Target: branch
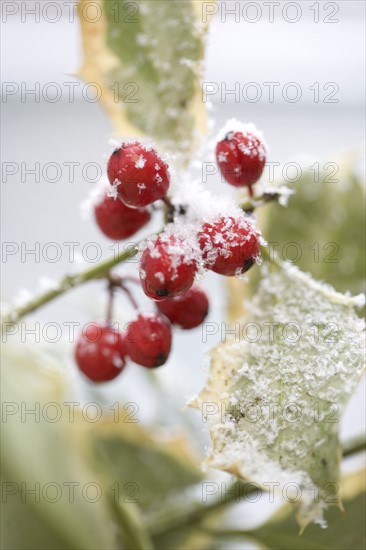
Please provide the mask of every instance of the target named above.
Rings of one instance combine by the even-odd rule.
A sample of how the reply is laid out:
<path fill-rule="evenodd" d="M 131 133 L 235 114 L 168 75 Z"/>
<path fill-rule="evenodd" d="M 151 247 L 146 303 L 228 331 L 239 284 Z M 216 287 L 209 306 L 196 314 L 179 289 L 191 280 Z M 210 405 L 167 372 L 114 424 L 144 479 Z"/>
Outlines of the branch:
<path fill-rule="evenodd" d="M 92 280 L 103 278 L 113 267 L 131 258 L 137 254 L 138 248 L 138 244 L 131 247 L 121 254 L 115 256 L 97 265 L 90 269 L 74 275 L 67 275 L 60 281 L 56 287 L 31 300 L 23 306 L 14 309 L 1 321 L 7 323 L 16 323 L 23 317 L 34 311 L 70 290 Z M 257 197 L 240 205 L 244 212 L 250 213 L 254 211 L 256 207 L 269 202 L 278 201 L 291 193 L 290 189 L 285 191 L 280 188 L 277 190 L 267 190 Z M 169 199 L 166 199 L 166 216 L 168 216 L 169 209 L 175 209 Z"/>
<path fill-rule="evenodd" d="M 343 458 L 349 457 L 350 456 L 359 452 L 365 451 L 366 449 L 366 440 L 365 435 L 360 435 L 362 436 L 355 437 L 348 441 L 343 444 Z"/>
<path fill-rule="evenodd" d="M 176 507 L 165 507 L 146 517 L 145 523 L 150 533 L 154 536 L 166 533 L 173 530 L 196 525 L 212 514 L 221 510 L 231 504 L 235 504 L 240 498 L 240 491 L 245 491 L 246 496 L 257 491 L 257 487 L 250 483 L 239 483 L 238 481 L 226 490 L 225 499 L 220 498 L 215 500 L 213 503 L 204 505 L 204 504 Z"/>
<path fill-rule="evenodd" d="M 125 544 L 126 550 L 155 550 L 149 534 L 144 525 L 143 518 L 139 508 L 135 503 L 124 503 L 120 501 L 118 503 L 111 500 L 111 506 L 117 521 L 121 528 Z"/>
<path fill-rule="evenodd" d="M 271 202 L 278 202 L 278 203 L 282 200 L 286 201 L 289 196 L 293 194 L 293 191 L 285 187 L 282 187 L 275 190 L 269 190 L 265 191 L 260 195 L 252 199 L 240 204 L 240 208 L 245 212 L 249 214 L 251 213 L 258 207 Z"/>
<path fill-rule="evenodd" d="M 151 515 L 146 517 L 145 523 L 150 533 L 154 536 L 160 535 L 176 529 L 185 528 L 194 526 L 200 529 L 204 528 L 201 522 L 208 518 L 213 514 L 224 509 L 230 505 L 235 504 L 240 493 L 244 491 L 246 496 L 257 491 L 257 486 L 250 483 L 243 483 L 239 485 L 237 481 L 233 485 L 226 490 L 225 499 L 220 498 L 208 505 L 203 504 L 187 507 L 165 507 Z M 360 436 L 343 444 L 343 458 L 348 457 L 361 451 L 366 449 L 366 441 L 365 436 Z M 237 533 L 230 531 L 230 535 L 236 535 L 241 534 L 249 537 L 252 533 L 242 531 Z"/>
<path fill-rule="evenodd" d="M 23 306 L 15 309 L 4 318 L 3 322 L 17 322 L 23 317 L 72 289 L 92 280 L 96 280 L 102 278 L 114 267 L 119 264 L 128 260 L 137 254 L 138 249 L 138 245 L 130 246 L 126 251 L 100 263 L 93 267 L 74 275 L 67 275 L 60 281 L 56 287 L 33 299 Z"/>

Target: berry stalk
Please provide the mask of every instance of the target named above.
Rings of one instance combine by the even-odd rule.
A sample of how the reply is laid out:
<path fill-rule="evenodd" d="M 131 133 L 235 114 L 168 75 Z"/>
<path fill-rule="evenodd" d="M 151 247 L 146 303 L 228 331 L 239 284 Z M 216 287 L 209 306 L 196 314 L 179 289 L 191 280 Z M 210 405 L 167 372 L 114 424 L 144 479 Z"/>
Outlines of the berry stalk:
<path fill-rule="evenodd" d="M 60 296 L 64 294 L 70 290 L 90 281 L 101 279 L 115 266 L 128 260 L 136 255 L 138 251 L 138 245 L 130 247 L 121 254 L 115 255 L 107 260 L 96 265 L 89 269 L 74 275 L 66 275 L 54 289 L 50 290 L 31 300 L 25 305 L 15 309 L 3 318 L 2 322 L 17 322 L 23 317 L 45 305 Z"/>

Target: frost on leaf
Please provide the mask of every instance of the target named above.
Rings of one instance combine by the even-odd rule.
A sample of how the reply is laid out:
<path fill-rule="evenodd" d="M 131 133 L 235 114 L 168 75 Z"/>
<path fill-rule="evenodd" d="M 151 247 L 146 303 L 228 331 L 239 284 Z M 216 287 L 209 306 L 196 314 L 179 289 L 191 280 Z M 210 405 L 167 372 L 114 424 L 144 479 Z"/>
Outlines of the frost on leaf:
<path fill-rule="evenodd" d="M 206 111 L 200 95 L 200 81 L 202 76 L 205 41 L 208 24 L 202 22 L 202 3 L 195 0 L 172 2 L 164 0 L 141 0 L 134 2 L 127 0 L 97 0 L 94 4 L 101 17 L 96 21 L 87 16 L 89 0 L 80 0 L 78 7 L 84 54 L 84 61 L 78 75 L 87 82 L 97 83 L 101 92 L 101 101 L 111 118 L 118 132 L 125 135 L 149 135 L 170 151 L 180 150 L 187 154 L 193 149 L 196 133 L 206 133 Z"/>
<path fill-rule="evenodd" d="M 212 449 L 207 461 L 210 466 L 230 472 L 238 477 L 255 482 L 267 490 L 271 487 L 286 499 L 295 502 L 298 523 L 303 528 L 311 521 L 326 526 L 322 513 L 330 503 L 341 503 L 337 496 L 341 455 L 341 448 L 338 438 L 340 417 L 345 406 L 356 386 L 363 370 L 363 335 L 364 323 L 357 316 L 355 310 L 362 300 L 337 293 L 330 287 L 317 282 L 293 266 L 284 264 L 283 268 L 263 279 L 257 294 L 246 307 L 246 314 L 241 324 L 240 340 L 223 343 L 212 351 L 210 372 L 206 386 L 190 405 L 201 410 L 212 439 Z"/>

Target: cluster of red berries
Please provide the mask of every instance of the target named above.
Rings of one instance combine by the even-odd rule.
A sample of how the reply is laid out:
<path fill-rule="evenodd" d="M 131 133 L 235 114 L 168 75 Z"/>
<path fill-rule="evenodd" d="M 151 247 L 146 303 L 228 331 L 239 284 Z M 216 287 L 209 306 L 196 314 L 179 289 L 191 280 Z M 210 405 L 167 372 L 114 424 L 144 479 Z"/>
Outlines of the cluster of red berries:
<path fill-rule="evenodd" d="M 120 374 L 126 365 L 127 357 L 139 365 L 148 368 L 155 368 L 164 364 L 168 358 L 171 349 L 172 337 L 171 325 L 176 325 L 184 329 L 190 329 L 199 326 L 208 314 L 209 304 L 206 293 L 199 286 L 194 286 L 185 295 L 162 302 L 157 305 L 158 311 L 154 313 L 138 313 L 136 317 L 132 322 L 128 323 L 125 331 L 119 331 L 108 323 L 103 324 L 93 323 L 81 334 L 76 345 L 75 356 L 76 362 L 80 370 L 93 382 L 103 382 L 111 380 Z"/>
<path fill-rule="evenodd" d="M 148 368 L 154 368 L 166 362 L 171 348 L 171 323 L 186 329 L 196 327 L 204 321 L 208 311 L 208 299 L 203 290 L 193 284 L 200 269 L 207 269 L 226 276 L 243 275 L 260 257 L 260 235 L 248 217 L 238 210 L 233 214 L 224 214 L 203 221 L 193 230 L 194 237 L 189 239 L 189 234 L 176 229 L 173 223 L 163 233 L 147 240 L 140 261 L 140 281 L 145 294 L 156 302 L 158 312 L 139 314 L 123 334 L 113 329 L 109 324 L 97 325 L 91 335 L 85 333 L 78 342 L 76 350 L 76 360 L 80 369 L 92 380 L 98 382 L 112 379 L 122 371 L 128 356 L 136 363 Z M 95 218 L 100 228 L 108 238 L 118 240 L 128 238 L 149 222 L 151 215 L 148 206 L 159 200 L 165 201 L 174 220 L 176 212 L 185 214 L 185 207 L 176 208 L 166 197 L 170 181 L 168 165 L 159 156 L 155 150 L 138 142 L 123 144 L 113 152 L 108 162 L 107 172 L 111 188 L 94 207 Z M 260 136 L 255 131 L 229 131 L 216 147 L 217 162 L 226 181 L 235 186 L 246 186 L 252 197 L 252 185 L 261 177 L 267 152 Z"/>

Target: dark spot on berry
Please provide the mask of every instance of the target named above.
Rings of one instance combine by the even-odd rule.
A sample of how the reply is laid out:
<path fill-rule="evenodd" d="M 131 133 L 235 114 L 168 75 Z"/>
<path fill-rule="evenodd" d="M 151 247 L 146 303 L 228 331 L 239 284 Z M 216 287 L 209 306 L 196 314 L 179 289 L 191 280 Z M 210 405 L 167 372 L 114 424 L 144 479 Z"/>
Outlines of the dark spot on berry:
<path fill-rule="evenodd" d="M 225 137 L 224 140 L 226 141 L 230 141 L 232 140 L 234 136 L 234 132 L 230 131 L 232 132 L 228 132 Z"/>
<path fill-rule="evenodd" d="M 159 297 L 165 297 L 169 296 L 169 293 L 167 289 L 161 289 L 163 290 L 158 290 L 156 291 L 156 295 Z"/>
<path fill-rule="evenodd" d="M 156 362 L 154 366 L 154 367 L 158 367 L 162 365 L 166 362 L 166 358 L 167 358 L 165 354 L 161 353 L 156 357 Z"/>
<path fill-rule="evenodd" d="M 256 262 L 252 259 L 248 259 L 250 260 L 246 260 L 243 265 L 243 273 L 249 270 L 255 263 Z"/>

